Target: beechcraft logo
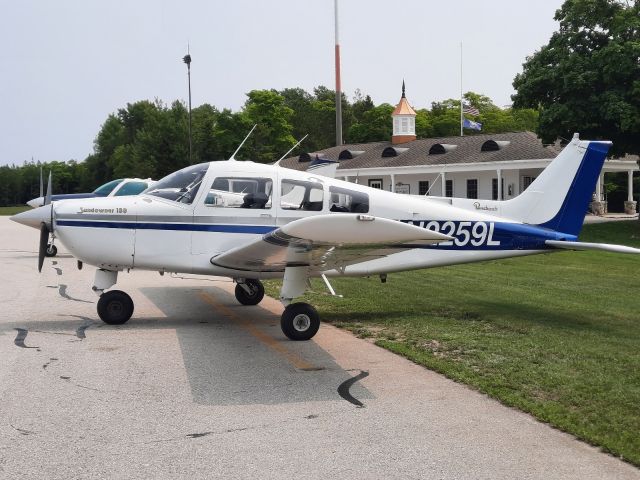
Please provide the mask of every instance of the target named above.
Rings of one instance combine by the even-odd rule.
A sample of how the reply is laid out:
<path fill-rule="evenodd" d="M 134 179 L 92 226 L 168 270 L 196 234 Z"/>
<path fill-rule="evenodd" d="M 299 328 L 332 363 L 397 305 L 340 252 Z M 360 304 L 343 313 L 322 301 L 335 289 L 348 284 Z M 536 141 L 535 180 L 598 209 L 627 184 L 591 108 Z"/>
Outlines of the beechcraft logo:
<path fill-rule="evenodd" d="M 496 207 L 490 207 L 486 205 L 481 205 L 480 202 L 474 202 L 474 204 L 473 204 L 476 210 L 491 211 L 496 211 L 499 209 Z"/>

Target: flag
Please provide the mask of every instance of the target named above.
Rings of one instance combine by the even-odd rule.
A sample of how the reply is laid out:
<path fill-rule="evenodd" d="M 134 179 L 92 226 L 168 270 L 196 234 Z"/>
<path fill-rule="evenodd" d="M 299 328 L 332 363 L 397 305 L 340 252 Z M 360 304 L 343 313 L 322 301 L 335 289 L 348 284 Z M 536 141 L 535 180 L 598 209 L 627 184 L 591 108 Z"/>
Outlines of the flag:
<path fill-rule="evenodd" d="M 463 123 L 463 127 L 469 129 L 478 130 L 479 132 L 482 128 L 482 123 L 472 121 L 465 118 Z"/>
<path fill-rule="evenodd" d="M 480 113 L 478 109 L 470 105 L 463 104 L 463 112 L 470 115 L 475 116 L 479 115 Z"/>

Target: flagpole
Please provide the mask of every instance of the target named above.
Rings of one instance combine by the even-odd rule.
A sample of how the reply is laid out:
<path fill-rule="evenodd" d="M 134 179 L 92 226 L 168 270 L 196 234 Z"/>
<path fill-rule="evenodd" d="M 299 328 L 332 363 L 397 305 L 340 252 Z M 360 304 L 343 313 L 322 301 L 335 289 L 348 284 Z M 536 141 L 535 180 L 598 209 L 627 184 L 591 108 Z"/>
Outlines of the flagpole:
<path fill-rule="evenodd" d="M 463 130 L 464 121 L 463 108 L 463 70 L 462 47 L 462 42 L 460 42 L 460 134 L 461 138 L 464 135 Z"/>
<path fill-rule="evenodd" d="M 338 0 L 334 0 L 334 8 L 335 22 L 334 26 L 335 32 L 335 79 L 336 89 L 335 93 L 336 115 L 336 145 L 338 146 L 343 144 L 342 129 L 341 92 L 340 58 L 339 30 L 338 15 Z"/>

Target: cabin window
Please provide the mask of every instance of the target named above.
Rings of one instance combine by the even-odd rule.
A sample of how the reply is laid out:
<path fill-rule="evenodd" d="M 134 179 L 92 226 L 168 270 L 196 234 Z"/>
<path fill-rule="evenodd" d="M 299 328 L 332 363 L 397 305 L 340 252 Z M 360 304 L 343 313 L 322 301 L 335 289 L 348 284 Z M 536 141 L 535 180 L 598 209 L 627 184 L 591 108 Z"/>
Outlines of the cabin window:
<path fill-rule="evenodd" d="M 114 196 L 130 196 L 139 194 L 148 188 L 148 184 L 146 182 L 132 181 L 133 182 L 128 182 L 123 185 L 119 190 L 115 192 Z"/>
<path fill-rule="evenodd" d="M 181 203 L 191 204 L 198 193 L 202 181 L 209 167 L 209 163 L 207 162 L 184 168 L 162 179 L 144 192 L 146 194 L 155 196 Z"/>
<path fill-rule="evenodd" d="M 367 213 L 369 210 L 369 196 L 365 193 L 359 192 L 344 188 L 331 186 L 329 190 L 331 195 L 331 202 L 330 212 L 356 213 Z"/>
<path fill-rule="evenodd" d="M 477 199 L 478 197 L 478 180 L 476 179 L 467 179 L 467 198 L 470 199 Z"/>
<path fill-rule="evenodd" d="M 253 177 L 218 177 L 213 181 L 205 200 L 205 205 L 216 207 L 258 209 L 270 209 L 272 204 L 271 200 L 273 188 L 273 182 L 271 178 Z"/>
<path fill-rule="evenodd" d="M 287 210 L 320 211 L 323 209 L 324 194 L 322 185 L 316 182 L 294 180 L 284 179 L 281 184 L 281 190 L 280 205 L 282 209 Z"/>
<path fill-rule="evenodd" d="M 430 186 L 430 182 L 428 181 L 419 181 L 418 185 L 419 189 L 419 195 L 423 196 L 428 194 Z"/>

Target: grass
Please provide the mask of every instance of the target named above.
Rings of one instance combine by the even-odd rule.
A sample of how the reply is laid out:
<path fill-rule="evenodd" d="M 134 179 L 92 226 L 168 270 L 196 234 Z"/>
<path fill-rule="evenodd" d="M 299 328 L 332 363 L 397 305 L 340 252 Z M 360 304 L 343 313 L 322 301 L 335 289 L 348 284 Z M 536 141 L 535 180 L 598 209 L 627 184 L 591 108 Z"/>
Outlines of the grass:
<path fill-rule="evenodd" d="M 367 338 L 381 346 L 531 414 L 539 419 L 640 466 L 640 259 L 635 256 L 595 252 L 561 252 L 556 254 L 392 274 L 385 285 L 378 278 L 333 280 L 332 285 L 345 299 L 318 294 L 325 289 L 321 280 L 312 282 L 313 290 L 302 298 L 317 307 L 323 320 Z M 640 247 L 640 221 L 586 225 L 581 236 L 583 241 L 616 243 Z M 280 283 L 267 281 L 267 293 L 277 296 Z"/>
<path fill-rule="evenodd" d="M 3 207 L 0 207 L 0 216 L 8 216 L 17 214 L 30 209 L 32 208 L 28 206 L 13 206 L 5 207 L 7 206 Z"/>

